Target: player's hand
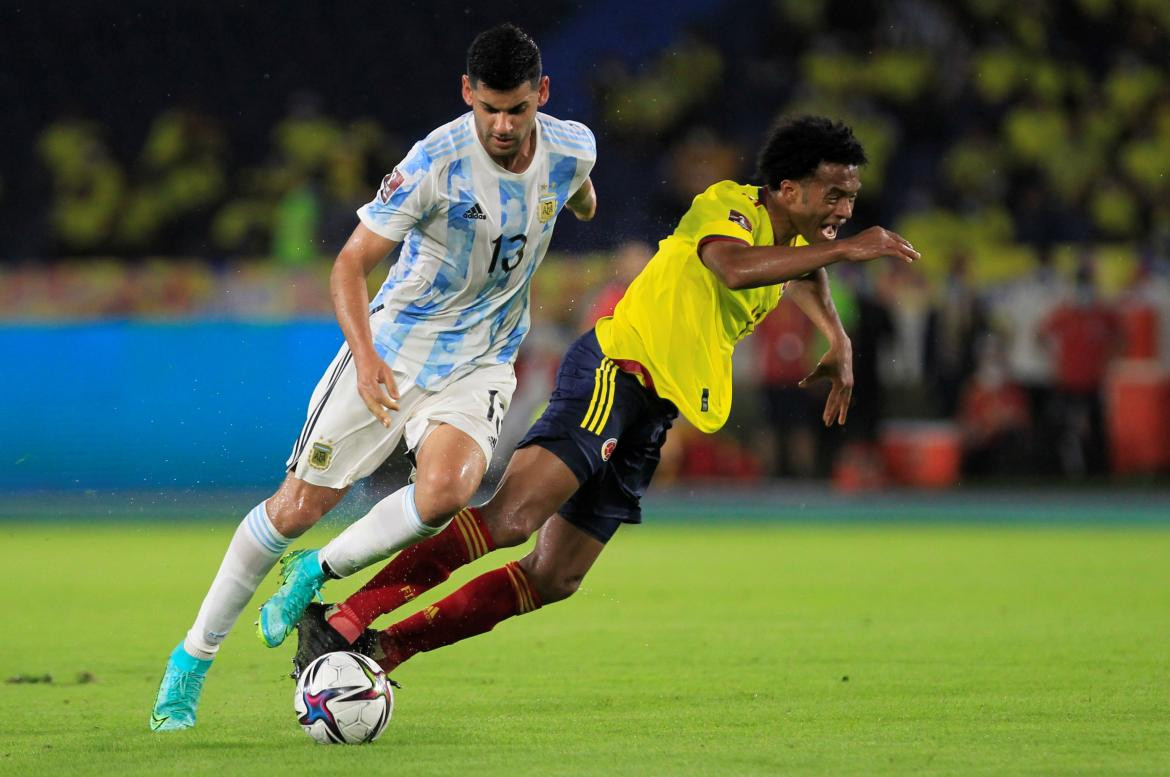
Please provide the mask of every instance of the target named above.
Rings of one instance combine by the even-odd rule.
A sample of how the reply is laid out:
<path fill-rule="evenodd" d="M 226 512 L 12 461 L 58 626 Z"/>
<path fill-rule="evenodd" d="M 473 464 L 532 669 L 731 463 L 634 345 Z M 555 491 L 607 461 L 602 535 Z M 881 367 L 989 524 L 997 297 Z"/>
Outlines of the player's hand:
<path fill-rule="evenodd" d="M 799 382 L 799 386 L 803 388 L 823 379 L 829 379 L 832 384 L 821 419 L 827 428 L 834 424 L 844 425 L 849 408 L 854 381 L 853 377 L 851 343 L 846 339 L 830 347 L 812 372 Z"/>
<path fill-rule="evenodd" d="M 389 428 L 392 422 L 390 411 L 397 411 L 399 407 L 399 396 L 392 370 L 377 354 L 358 360 L 355 355 L 355 366 L 357 373 L 357 386 L 359 394 L 370 411 L 384 427 Z"/>
<path fill-rule="evenodd" d="M 859 262 L 869 261 L 883 257 L 890 257 L 911 263 L 921 258 L 910 242 L 896 233 L 879 226 L 873 226 L 844 241 L 848 261 Z"/>

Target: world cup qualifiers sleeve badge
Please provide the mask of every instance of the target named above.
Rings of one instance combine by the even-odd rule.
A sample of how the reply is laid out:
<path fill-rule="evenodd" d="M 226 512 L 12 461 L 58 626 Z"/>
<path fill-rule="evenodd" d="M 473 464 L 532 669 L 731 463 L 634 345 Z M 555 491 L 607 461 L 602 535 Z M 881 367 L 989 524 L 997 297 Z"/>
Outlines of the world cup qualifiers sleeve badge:
<path fill-rule="evenodd" d="M 378 194 L 380 201 L 385 205 L 389 200 L 394 191 L 398 189 L 404 181 L 404 175 L 396 168 L 392 172 L 384 177 Z"/>
<path fill-rule="evenodd" d="M 729 213 L 728 219 L 750 233 L 753 231 L 752 225 L 749 219 L 743 214 L 735 210 L 730 210 Z"/>

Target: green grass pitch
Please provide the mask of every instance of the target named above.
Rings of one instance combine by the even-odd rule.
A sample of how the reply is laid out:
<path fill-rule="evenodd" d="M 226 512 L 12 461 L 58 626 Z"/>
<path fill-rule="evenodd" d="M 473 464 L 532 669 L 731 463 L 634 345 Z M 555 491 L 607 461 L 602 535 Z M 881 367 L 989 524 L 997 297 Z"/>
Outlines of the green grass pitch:
<path fill-rule="evenodd" d="M 504 624 L 493 633 L 413 659 L 394 675 L 402 683 L 394 718 L 380 742 L 362 747 L 317 746 L 298 729 L 291 709 L 290 646 L 269 651 L 255 639 L 248 610 L 209 675 L 196 730 L 166 735 L 150 734 L 147 720 L 165 657 L 189 624 L 234 526 L 225 523 L 1 524 L 6 603 L 0 635 L 0 679 L 51 674 L 52 684 L 0 684 L 0 775 L 532 774 L 1099 775 L 1170 773 L 1170 528 L 1064 527 L 720 524 L 649 524 L 620 531 L 576 598 Z M 482 559 L 451 581 L 459 584 L 519 553 Z M 331 599 L 351 590 L 369 574 L 326 588 Z M 309 537 L 319 543 L 331 532 L 324 528 Z"/>

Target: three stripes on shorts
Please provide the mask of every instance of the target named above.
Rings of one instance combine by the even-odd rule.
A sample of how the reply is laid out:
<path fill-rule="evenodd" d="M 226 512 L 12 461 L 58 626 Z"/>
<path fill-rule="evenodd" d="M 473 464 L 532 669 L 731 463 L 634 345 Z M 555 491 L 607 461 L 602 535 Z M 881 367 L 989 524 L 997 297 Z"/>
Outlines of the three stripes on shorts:
<path fill-rule="evenodd" d="M 595 371 L 595 380 L 593 394 L 586 414 L 579 427 L 585 429 L 591 433 L 600 435 L 611 414 L 615 393 L 616 376 L 619 369 L 615 363 L 607 357 L 603 357 L 600 364 Z"/>

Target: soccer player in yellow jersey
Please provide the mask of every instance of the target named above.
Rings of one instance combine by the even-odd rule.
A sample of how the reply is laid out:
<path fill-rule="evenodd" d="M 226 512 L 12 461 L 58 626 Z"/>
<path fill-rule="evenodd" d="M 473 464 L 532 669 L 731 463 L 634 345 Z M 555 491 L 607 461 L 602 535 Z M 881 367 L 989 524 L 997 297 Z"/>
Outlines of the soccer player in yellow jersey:
<path fill-rule="evenodd" d="M 357 593 L 337 606 L 313 605 L 299 625 L 298 666 L 331 649 L 355 649 L 373 656 L 389 671 L 413 655 L 492 629 L 501 620 L 571 596 L 620 524 L 641 522 L 640 499 L 652 477 L 668 430 L 680 411 L 697 429 L 713 433 L 727 421 L 732 398 L 731 358 L 734 347 L 787 294 L 827 337 L 829 349 L 804 383 L 827 378 L 832 384 L 822 418 L 827 425 L 845 423 L 852 386 L 851 346 L 830 297 L 826 266 L 843 261 L 861 262 L 886 257 L 913 263 L 920 255 L 901 236 L 877 226 L 837 241 L 838 230 L 851 216 L 865 154 L 849 128 L 824 118 L 805 117 L 778 123 L 771 132 L 759 157 L 760 186 L 721 181 L 701 193 L 608 318 L 575 342 L 564 358 L 548 408 L 520 443 L 495 496 L 483 507 L 463 509 L 444 532 L 404 551 Z M 452 570 L 494 549 L 521 544 L 539 530 L 535 549 L 521 560 L 482 575 L 448 597 L 379 633 L 367 628 L 372 621 L 446 579 Z"/>

